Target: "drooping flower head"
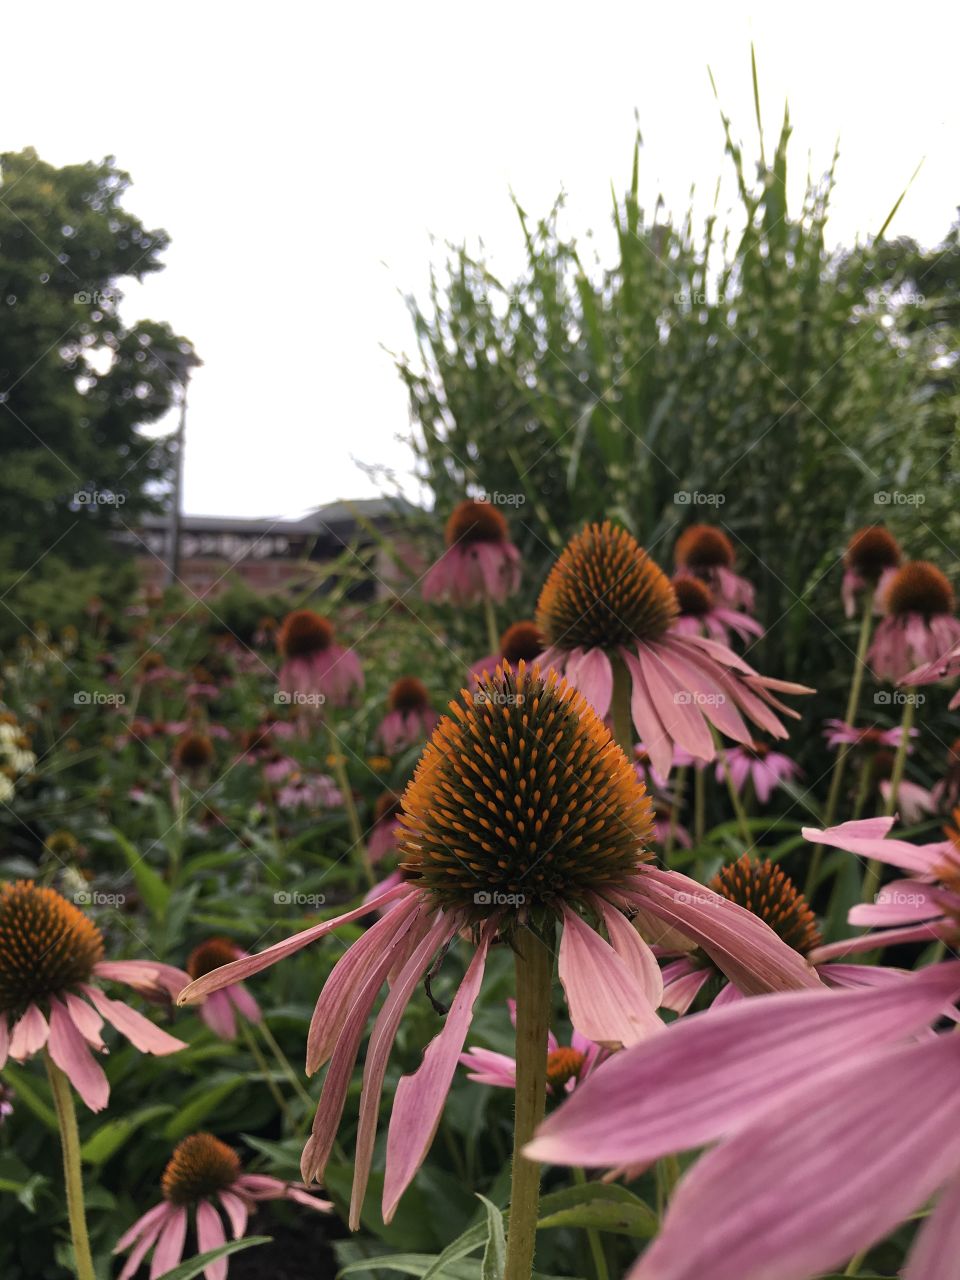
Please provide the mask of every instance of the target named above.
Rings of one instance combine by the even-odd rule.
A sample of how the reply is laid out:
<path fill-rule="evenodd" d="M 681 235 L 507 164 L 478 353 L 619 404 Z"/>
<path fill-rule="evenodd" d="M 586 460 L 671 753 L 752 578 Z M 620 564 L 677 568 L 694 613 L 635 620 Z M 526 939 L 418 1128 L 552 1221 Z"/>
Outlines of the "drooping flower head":
<path fill-rule="evenodd" d="M 110 1096 L 106 1077 L 89 1050 L 106 1052 L 100 1031 L 106 1019 L 141 1051 L 163 1056 L 186 1046 L 124 1003 L 107 997 L 97 984 L 100 979 L 120 981 L 149 996 L 170 999 L 184 986 L 188 976 L 166 964 L 136 961 L 106 962 L 102 934 L 90 918 L 55 890 L 23 881 L 0 885 L 0 1070 L 9 1056 L 22 1062 L 46 1046 L 54 1062 L 67 1076 L 90 1110 L 100 1111 Z"/>
<path fill-rule="evenodd" d="M 869 664 L 878 677 L 899 683 L 911 674 L 912 668 L 934 662 L 960 641 L 960 623 L 954 616 L 954 593 L 946 576 L 934 565 L 925 561 L 913 561 L 905 564 L 889 577 L 884 587 L 881 601 L 884 613 L 867 656 Z"/>
<path fill-rule="evenodd" d="M 678 537 L 674 552 L 676 570 L 703 579 L 713 590 L 720 606 L 734 610 L 754 610 L 755 592 L 751 583 L 734 572 L 735 554 L 733 543 L 725 532 L 715 526 L 696 523 L 684 530 Z"/>
<path fill-rule="evenodd" d="M 200 1016 L 211 1031 L 221 1039 L 232 1041 L 237 1035 L 236 1014 L 253 1023 L 259 1023 L 261 1016 L 259 1006 L 243 984 L 238 983 L 211 994 L 200 1006 Z M 227 937 L 211 937 L 195 947 L 187 960 L 186 969 L 190 979 L 194 980 L 246 954 Z"/>
<path fill-rule="evenodd" d="M 151 1277 L 160 1276 L 177 1267 L 183 1258 L 188 1229 L 192 1217 L 196 1240 L 196 1252 L 201 1254 L 226 1244 L 225 1216 L 235 1240 L 246 1235 L 248 1216 L 258 1203 L 268 1200 L 287 1199 L 320 1211 L 330 1211 L 334 1207 L 299 1184 L 291 1184 L 270 1176 L 244 1173 L 238 1153 L 209 1133 L 199 1132 L 187 1136 L 176 1146 L 161 1178 L 162 1201 L 140 1218 L 120 1239 L 112 1252 L 132 1250 L 118 1280 L 130 1280 L 153 1247 Z M 203 1271 L 206 1280 L 226 1280 L 229 1259 L 223 1258 L 208 1264 Z"/>
<path fill-rule="evenodd" d="M 446 551 L 433 565 L 424 578 L 422 590 L 424 599 L 430 601 L 444 601 L 456 604 L 475 604 L 487 599 L 499 603 L 517 591 L 520 581 L 520 553 L 510 541 L 507 523 L 501 512 L 489 502 L 467 499 L 459 504 L 448 518 L 445 530 Z"/>
<path fill-rule="evenodd" d="M 500 638 L 500 653 L 486 657 L 473 664 L 470 669 L 473 675 L 481 676 L 486 672 L 492 673 L 501 663 L 506 663 L 515 668 L 521 661 L 532 664 L 539 658 L 545 647 L 544 639 L 536 622 L 529 620 L 521 620 L 510 625 Z"/>
<path fill-rule="evenodd" d="M 767 742 L 753 741 L 733 748 L 727 753 L 726 766 L 719 762 L 716 772 L 717 781 L 724 782 L 728 768 L 734 786 L 739 794 L 750 781 L 758 802 L 762 805 L 768 802 L 773 791 L 800 776 L 799 766 L 785 754 L 773 750 Z"/>
<path fill-rule="evenodd" d="M 607 523 L 589 525 L 573 538 L 552 568 L 539 598 L 537 619 L 548 645 L 540 662 L 563 672 L 584 694 L 602 717 L 609 711 L 613 694 L 614 660 L 624 663 L 630 681 L 632 721 L 659 774 L 667 776 L 677 745 L 699 760 L 712 760 L 717 752 L 710 725 L 741 743 L 752 739 L 745 717 L 780 739 L 788 735 L 770 707 L 796 715 L 776 699 L 774 692 L 810 692 L 803 687 L 762 676 L 727 647 L 705 636 L 678 633 L 673 624 L 680 613 L 676 593 L 669 579 L 627 531 Z"/>
<path fill-rule="evenodd" d="M 705 581 L 687 570 L 676 574 L 672 580 L 679 608 L 679 614 L 673 624 L 674 630 L 681 634 L 706 635 L 729 645 L 732 633 L 744 641 L 762 636 L 764 632 L 762 625 L 749 614 L 718 603 L 714 593 Z"/>
<path fill-rule="evenodd" d="M 553 948 L 560 930 L 558 971 L 574 1027 L 591 1041 L 613 1047 L 659 1032 L 660 967 L 628 917 L 637 910 L 686 932 L 746 991 L 817 984 L 815 973 L 758 919 L 683 876 L 658 870 L 646 860 L 652 808 L 634 769 L 585 699 L 552 671 L 545 676 L 521 664 L 515 672 L 507 665 L 461 696 L 436 728 L 404 796 L 399 841 L 403 881 L 357 908 L 196 981 L 180 997 L 188 1003 L 259 971 L 354 919 L 373 911 L 384 914 L 338 961 L 318 998 L 307 1041 L 307 1072 L 331 1062 L 301 1169 L 306 1182 L 321 1173 L 329 1157 L 368 1017 L 388 979 L 391 991 L 377 1015 L 365 1061 L 350 1219 L 357 1225 L 374 1154 L 380 1097 L 391 1047 L 406 1005 L 423 977 L 459 934 L 469 933 L 475 949 L 439 1034 L 428 1047 L 418 1072 L 399 1081 L 387 1135 L 383 1211 L 388 1221 L 428 1150 L 468 1032 L 490 945 L 498 936 L 509 942 L 522 929 L 533 929 Z"/>
<path fill-rule="evenodd" d="M 334 628 L 328 620 L 311 609 L 298 609 L 286 616 L 277 635 L 277 645 L 283 664 L 278 676 L 278 684 L 286 702 L 319 706 L 325 700 L 336 706 L 345 705 L 353 691 L 363 687 L 363 673 L 356 653 L 336 643 Z"/>
<path fill-rule="evenodd" d="M 394 754 L 427 736 L 437 722 L 438 716 L 430 704 L 430 693 L 422 680 L 414 676 L 404 676 L 393 683 L 388 695 L 388 712 L 380 724 L 378 733 L 388 754 Z"/>
<path fill-rule="evenodd" d="M 852 618 L 856 611 L 858 594 L 869 586 L 875 593 L 874 609 L 879 610 L 879 599 L 883 592 L 883 586 L 901 562 L 901 550 L 894 536 L 883 526 L 875 525 L 859 529 L 850 538 L 844 556 L 844 573 L 841 591 L 846 615 Z"/>

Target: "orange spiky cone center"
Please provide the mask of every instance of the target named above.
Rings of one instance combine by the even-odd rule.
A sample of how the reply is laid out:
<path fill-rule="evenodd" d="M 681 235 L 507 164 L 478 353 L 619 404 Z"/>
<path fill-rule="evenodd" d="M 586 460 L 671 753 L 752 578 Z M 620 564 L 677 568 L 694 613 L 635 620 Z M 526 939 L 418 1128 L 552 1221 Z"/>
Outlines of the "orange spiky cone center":
<path fill-rule="evenodd" d="M 90 980 L 95 965 L 103 958 L 103 940 L 99 929 L 84 913 L 53 889 L 37 886 L 31 880 L 0 885 L 0 1010 L 19 1015 L 32 1003 L 60 994 Z"/>
<path fill-rule="evenodd" d="M 804 955 L 820 944 L 821 939 L 813 912 L 806 899 L 780 867 L 767 860 L 755 862 L 745 853 L 739 860 L 722 868 L 710 883 L 710 887 L 720 895 L 752 912 L 765 922 L 785 943 Z"/>
<path fill-rule="evenodd" d="M 192 1205 L 232 1186 L 241 1172 L 240 1160 L 235 1151 L 212 1135 L 202 1132 L 189 1135 L 177 1145 L 162 1175 L 161 1184 L 164 1197 L 174 1205 Z"/>

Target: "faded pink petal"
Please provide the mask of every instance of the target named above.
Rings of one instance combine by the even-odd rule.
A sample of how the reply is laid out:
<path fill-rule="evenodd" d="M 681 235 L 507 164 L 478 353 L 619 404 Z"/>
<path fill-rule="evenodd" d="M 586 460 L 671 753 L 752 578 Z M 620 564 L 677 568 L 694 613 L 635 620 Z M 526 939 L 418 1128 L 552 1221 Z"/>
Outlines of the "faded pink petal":
<path fill-rule="evenodd" d="M 235 1014 L 228 993 L 233 988 L 225 988 L 224 990 L 213 992 L 202 1004 L 199 1011 L 201 1018 L 210 1030 L 220 1039 L 231 1041 L 236 1038 L 237 1031 Z"/>
<path fill-rule="evenodd" d="M 167 1271 L 178 1265 L 182 1258 L 187 1226 L 187 1209 L 183 1206 L 177 1206 L 172 1208 L 161 1230 L 152 1258 L 150 1274 L 150 1280 L 157 1280 Z"/>
<path fill-rule="evenodd" d="M 9 1053 L 11 1057 L 18 1061 L 26 1059 L 41 1049 L 48 1040 L 49 1029 L 46 1021 L 37 1005 L 31 1004 L 20 1019 L 15 1023 L 10 1040 Z"/>
<path fill-rule="evenodd" d="M 200 1200 L 196 1207 L 196 1224 L 198 1252 L 203 1253 L 217 1248 L 227 1242 L 222 1220 L 215 1208 L 206 1200 Z M 207 1265 L 204 1269 L 205 1280 L 226 1280 L 227 1270 L 227 1258 L 223 1257 Z"/>
<path fill-rule="evenodd" d="M 50 997 L 50 1022 L 48 1048 L 53 1061 L 68 1078 L 85 1104 L 94 1112 L 102 1110 L 109 1098 L 109 1086 L 106 1076 L 94 1058 L 86 1041 L 71 1017 L 65 1005 L 56 997 Z"/>
<path fill-rule="evenodd" d="M 621 1051 L 602 1065 L 540 1128 L 528 1150 L 533 1159 L 597 1167 L 650 1162 L 665 1154 L 700 1146 L 743 1128 L 789 1089 L 806 1080 L 810 1074 L 859 1057 L 866 1051 L 907 1039 L 935 1021 L 943 1007 L 960 992 L 960 963 L 953 962 L 926 969 L 894 987 L 833 992 L 828 989 L 756 998 L 694 1014 L 671 1025 L 663 1035 Z"/>
<path fill-rule="evenodd" d="M 572 1023 L 587 1038 L 606 1047 L 617 1048 L 661 1032 L 664 1028 L 634 969 L 593 929 L 583 922 L 575 912 L 565 909 L 559 956 L 559 977 L 564 989 Z"/>
<path fill-rule="evenodd" d="M 173 1209 L 169 1202 L 163 1201 L 139 1220 L 114 1249 L 115 1253 L 126 1247 L 128 1243 L 138 1236 L 137 1242 L 130 1254 L 117 1280 L 129 1280 L 137 1272 L 143 1259 L 160 1233 Z"/>
<path fill-rule="evenodd" d="M 497 1087 L 516 1088 L 516 1060 L 507 1055 L 480 1047 L 475 1047 L 460 1055 L 460 1064 L 468 1069 L 468 1080 Z"/>
<path fill-rule="evenodd" d="M 71 992 L 66 992 L 63 998 L 72 1019 L 77 1028 L 86 1041 L 95 1049 L 100 1052 L 104 1052 L 106 1048 L 100 1035 L 103 1020 L 97 1012 L 89 1005 Z"/>
<path fill-rule="evenodd" d="M 245 1234 L 248 1218 L 248 1207 L 242 1197 L 229 1190 L 222 1190 L 217 1194 L 230 1222 L 233 1235 L 235 1239 L 241 1239 Z"/>
<path fill-rule="evenodd" d="M 815 948 L 808 953 L 808 960 L 816 966 L 828 960 L 900 944 L 916 942 L 927 943 L 950 939 L 956 932 L 956 925 L 950 921 L 937 920 L 896 929 L 890 929 L 841 940 Z"/>
<path fill-rule="evenodd" d="M 657 1009 L 661 1002 L 664 987 L 662 971 L 651 949 L 632 924 L 628 922 L 621 912 L 599 899 L 599 907 L 612 947 L 631 971 L 645 994 L 652 1008 Z"/>
<path fill-rule="evenodd" d="M 228 996 L 238 1013 L 248 1021 L 255 1024 L 260 1023 L 262 1015 L 258 1004 L 246 987 L 241 984 L 235 984 L 223 990 L 224 994 Z"/>
<path fill-rule="evenodd" d="M 164 996 L 174 1000 L 179 993 L 190 981 L 189 975 L 184 971 L 172 966 L 152 961 L 100 961 L 94 967 L 93 972 L 96 977 L 124 983 L 145 996 Z"/>
<path fill-rule="evenodd" d="M 701 1159 L 677 1189 L 658 1238 L 629 1275 L 629 1280 L 763 1280 L 803 1280 L 839 1265 L 855 1253 L 885 1236 L 960 1168 L 960 1093 L 955 1086 L 960 1063 L 960 1043 L 955 1036 L 943 1036 L 815 1075 L 809 1083 L 792 1093 L 789 1106 L 774 1106 L 737 1135 Z"/>
<path fill-rule="evenodd" d="M 583 695 L 601 718 L 605 718 L 610 708 L 613 688 L 613 672 L 610 660 L 606 653 L 600 648 L 592 648 L 585 651 L 582 657 L 576 664 L 572 671 L 568 665 L 568 679 Z"/>
<path fill-rule="evenodd" d="M 822 844 L 841 849 L 867 859 L 875 859 L 915 873 L 929 874 L 952 847 L 948 840 L 919 846 L 906 841 L 884 838 L 894 823 L 893 817 L 844 823 L 825 830 L 806 827 L 801 829 L 804 838 L 814 844 Z"/>
<path fill-rule="evenodd" d="M 138 1012 L 122 1002 L 111 999 L 93 985 L 83 985 L 81 989 L 99 1013 L 140 1051 L 160 1056 L 175 1052 L 186 1047 L 185 1042 L 180 1041 L 152 1023 Z"/>
<path fill-rule="evenodd" d="M 960 1174 L 955 1174 L 941 1193 L 931 1215 L 921 1224 L 902 1273 L 903 1280 L 956 1280 L 957 1260 L 960 1255 Z"/>
<path fill-rule="evenodd" d="M 403 1076 L 397 1085 L 388 1133 L 382 1210 L 384 1223 L 390 1223 L 403 1193 L 417 1172 L 431 1144 L 472 1018 L 474 1004 L 481 985 L 488 950 L 500 919 L 493 916 L 484 926 L 475 952 L 446 1017 L 442 1031 L 427 1046 L 420 1066 L 412 1076 Z"/>

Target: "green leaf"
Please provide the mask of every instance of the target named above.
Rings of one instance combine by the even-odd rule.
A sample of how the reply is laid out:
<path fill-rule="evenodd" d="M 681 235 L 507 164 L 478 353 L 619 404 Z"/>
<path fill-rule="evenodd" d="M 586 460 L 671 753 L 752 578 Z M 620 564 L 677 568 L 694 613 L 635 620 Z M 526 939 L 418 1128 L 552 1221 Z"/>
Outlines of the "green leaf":
<path fill-rule="evenodd" d="M 658 1218 L 652 1207 L 623 1186 L 593 1182 L 582 1186 L 570 1187 L 542 1198 L 537 1230 L 558 1227 L 592 1228 L 643 1239 L 652 1237 L 658 1229 Z"/>
<path fill-rule="evenodd" d="M 375 1259 L 366 1259 L 348 1265 L 340 1271 L 341 1276 L 367 1271 L 387 1270 L 418 1277 L 435 1276 L 440 1280 L 481 1280 L 481 1264 L 478 1260 L 462 1261 L 449 1260 L 440 1271 L 434 1269 L 440 1258 L 436 1255 L 408 1253 L 383 1256 Z"/>
<path fill-rule="evenodd" d="M 486 1210 L 487 1239 L 481 1266 L 482 1280 L 503 1280 L 506 1256 L 506 1241 L 503 1216 L 500 1210 L 492 1202 L 482 1195 L 478 1195 Z"/>
<path fill-rule="evenodd" d="M 116 828 L 111 828 L 111 832 L 121 849 L 132 873 L 141 897 L 155 919 L 162 919 L 166 911 L 171 891 L 159 875 L 147 862 L 145 858 L 125 835 Z"/>
<path fill-rule="evenodd" d="M 251 1247 L 272 1242 L 272 1237 L 264 1236 L 256 1236 L 233 1241 L 183 1262 L 173 1269 L 165 1273 L 157 1280 L 192 1280 L 199 1275 L 207 1265 L 221 1258 Z"/>
<path fill-rule="evenodd" d="M 95 1165 L 103 1164 L 107 1160 L 143 1125 L 174 1110 L 172 1104 L 163 1104 L 144 1108 L 128 1116 L 107 1120 L 81 1147 L 81 1159 L 87 1163 Z"/>
<path fill-rule="evenodd" d="M 244 1082 L 242 1077 L 238 1076 L 213 1086 L 195 1097 L 174 1115 L 164 1129 L 164 1137 L 170 1141 L 176 1141 L 196 1129 L 217 1106 Z"/>
<path fill-rule="evenodd" d="M 18 1104 L 24 1104 L 49 1130 L 59 1133 L 59 1127 L 55 1112 L 36 1091 L 29 1075 L 22 1067 L 16 1066 L 8 1060 L 3 1072 L 4 1076 L 15 1091 Z"/>

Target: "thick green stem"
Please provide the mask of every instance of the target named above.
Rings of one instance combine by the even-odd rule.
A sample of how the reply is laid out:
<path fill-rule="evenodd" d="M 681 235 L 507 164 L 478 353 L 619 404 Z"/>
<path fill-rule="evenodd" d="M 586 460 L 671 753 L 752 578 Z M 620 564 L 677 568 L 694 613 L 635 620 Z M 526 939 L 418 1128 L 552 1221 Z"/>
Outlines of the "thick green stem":
<path fill-rule="evenodd" d="M 586 1227 L 586 1233 L 593 1263 L 596 1280 L 609 1280 L 609 1272 L 600 1234 L 595 1227 Z M 571 1171 L 576 1184 L 580 1186 L 587 1186 L 587 1178 L 583 1169 L 575 1165 Z"/>
<path fill-rule="evenodd" d="M 516 1065 L 515 1116 L 510 1211 L 504 1280 L 531 1280 L 539 1206 L 540 1165 L 520 1154 L 544 1116 L 546 1089 L 546 1063 L 552 988 L 552 957 L 544 943 L 528 929 L 520 929 L 515 940 L 516 1004 Z"/>
<path fill-rule="evenodd" d="M 868 588 L 864 595 L 863 608 L 853 671 L 843 723 L 853 726 L 856 720 L 866 663 L 866 656 L 872 631 L 874 588 Z M 844 743 L 839 746 L 834 763 L 823 820 L 823 829 L 829 828 L 835 821 L 847 760 L 852 747 L 851 743 Z M 805 892 L 808 897 L 813 890 L 819 872 L 824 846 L 817 844 L 812 853 L 806 883 Z"/>
<path fill-rule="evenodd" d="M 903 778 L 911 733 L 914 719 L 917 695 L 911 693 L 904 695 L 905 699 L 901 725 L 901 735 L 894 761 L 885 809 L 885 816 L 891 816 L 895 813 L 899 790 Z M 880 864 L 878 860 L 870 860 L 864 879 L 862 899 L 865 903 L 871 901 L 876 893 L 879 882 Z"/>
<path fill-rule="evenodd" d="M 76 1271 L 78 1280 L 95 1280 L 95 1274 L 86 1226 L 79 1137 L 74 1104 L 69 1082 L 66 1076 L 50 1058 L 48 1051 L 44 1049 L 44 1057 L 60 1131 L 68 1214 Z"/>
<path fill-rule="evenodd" d="M 611 701 L 611 717 L 614 737 L 629 761 L 633 763 L 635 738 L 631 707 L 631 689 L 630 676 L 624 661 L 615 654 L 610 657 L 613 674 L 613 685 Z"/>
<path fill-rule="evenodd" d="M 491 657 L 497 657 L 500 653 L 500 635 L 497 624 L 494 604 L 489 594 L 484 594 L 484 609 L 487 634 L 487 641 Z"/>
<path fill-rule="evenodd" d="M 332 766 L 337 785 L 343 797 L 351 840 L 351 852 L 358 854 L 368 883 L 372 888 L 376 882 L 369 856 L 346 767 L 340 743 L 332 728 L 328 725 Z"/>

